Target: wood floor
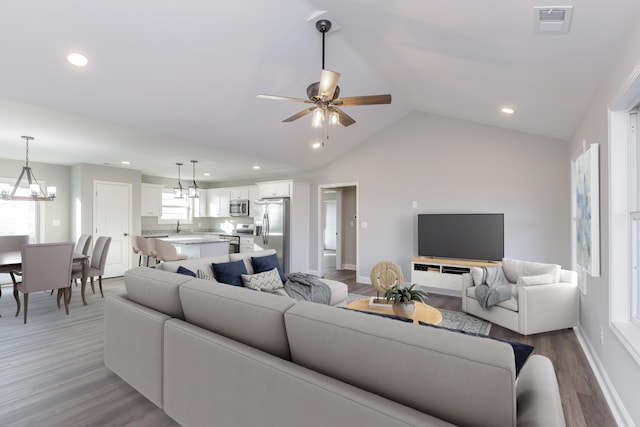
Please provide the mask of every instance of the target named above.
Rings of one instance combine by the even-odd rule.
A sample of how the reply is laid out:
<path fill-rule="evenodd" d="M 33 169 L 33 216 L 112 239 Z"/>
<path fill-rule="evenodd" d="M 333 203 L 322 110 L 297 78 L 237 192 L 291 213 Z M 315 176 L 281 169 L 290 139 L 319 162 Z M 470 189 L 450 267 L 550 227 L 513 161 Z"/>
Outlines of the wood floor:
<path fill-rule="evenodd" d="M 82 306 L 78 290 L 74 288 L 69 317 L 55 305 L 55 296 L 42 292 L 30 295 L 29 319 L 27 325 L 23 325 L 22 316 L 15 318 L 15 302 L 9 289 L 5 288 L 0 303 L 0 420 L 0 426 L 173 426 L 178 425 L 154 405 L 105 367 L 103 361 L 103 301 L 98 294 L 87 293 L 88 306 Z M 495 325 L 491 328 L 491 335 L 523 341 L 535 346 L 535 352 L 550 357 L 556 368 L 568 426 L 612 426 L 616 425 L 573 331 L 569 330 L 524 337 Z M 327 271 L 326 277 L 348 283 L 350 292 L 365 295 L 374 295 L 371 285 L 356 283 L 354 271 Z M 436 307 L 451 310 L 460 310 L 460 298 L 433 295 L 429 302 Z M 104 280 L 105 295 L 124 292 L 122 278 Z"/>
<path fill-rule="evenodd" d="M 579 344 L 574 331 L 569 329 L 547 333 L 524 336 L 497 325 L 492 325 L 490 335 L 522 342 L 535 347 L 534 354 L 540 354 L 549 357 L 553 363 L 556 371 L 562 400 L 566 423 L 570 427 L 613 427 L 617 425 L 591 368 Z M 330 256 L 326 256 L 324 264 L 324 277 L 330 279 L 341 281 L 349 285 L 349 292 L 358 294 L 371 296 L 376 295 L 375 289 L 370 285 L 355 282 L 355 271 L 335 270 Z M 461 298 L 439 295 L 431 293 L 428 303 L 437 308 L 455 311 L 461 311 Z"/>

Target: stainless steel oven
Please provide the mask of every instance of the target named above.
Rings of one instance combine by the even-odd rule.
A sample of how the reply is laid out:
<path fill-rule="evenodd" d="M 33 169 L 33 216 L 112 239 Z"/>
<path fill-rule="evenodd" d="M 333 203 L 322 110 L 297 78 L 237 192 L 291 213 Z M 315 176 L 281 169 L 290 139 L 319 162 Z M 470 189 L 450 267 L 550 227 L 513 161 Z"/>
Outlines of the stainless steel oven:
<path fill-rule="evenodd" d="M 230 216 L 249 216 L 249 200 L 243 199 L 237 200 L 231 200 L 229 206 L 229 210 Z"/>

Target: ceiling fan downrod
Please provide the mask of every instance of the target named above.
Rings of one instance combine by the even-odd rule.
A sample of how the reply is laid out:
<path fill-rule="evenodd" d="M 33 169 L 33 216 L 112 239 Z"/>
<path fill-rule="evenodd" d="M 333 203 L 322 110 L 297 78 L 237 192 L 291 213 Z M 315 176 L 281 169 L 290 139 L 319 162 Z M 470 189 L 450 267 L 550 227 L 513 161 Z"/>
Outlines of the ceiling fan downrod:
<path fill-rule="evenodd" d="M 316 27 L 318 31 L 322 34 L 322 69 L 325 69 L 325 35 L 331 28 L 332 23 L 328 20 L 318 20 L 316 23 Z"/>

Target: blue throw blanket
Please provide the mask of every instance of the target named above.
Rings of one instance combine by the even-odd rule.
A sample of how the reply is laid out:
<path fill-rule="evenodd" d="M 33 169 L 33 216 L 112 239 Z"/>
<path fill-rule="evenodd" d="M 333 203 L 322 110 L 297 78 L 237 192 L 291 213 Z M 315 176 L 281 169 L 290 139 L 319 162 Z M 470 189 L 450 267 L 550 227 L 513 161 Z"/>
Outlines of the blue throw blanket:
<path fill-rule="evenodd" d="M 286 282 L 284 284 L 284 289 L 290 297 L 297 301 L 305 300 L 329 305 L 331 298 L 331 291 L 328 285 L 321 281 L 319 277 L 313 275 L 301 273 L 288 273 Z"/>
<path fill-rule="evenodd" d="M 500 302 L 509 300 L 511 297 L 511 285 L 506 278 L 502 267 L 498 266 L 494 267 L 483 267 L 483 279 L 482 284 L 476 286 L 475 296 L 482 309 L 486 311 L 492 306 L 497 304 Z"/>

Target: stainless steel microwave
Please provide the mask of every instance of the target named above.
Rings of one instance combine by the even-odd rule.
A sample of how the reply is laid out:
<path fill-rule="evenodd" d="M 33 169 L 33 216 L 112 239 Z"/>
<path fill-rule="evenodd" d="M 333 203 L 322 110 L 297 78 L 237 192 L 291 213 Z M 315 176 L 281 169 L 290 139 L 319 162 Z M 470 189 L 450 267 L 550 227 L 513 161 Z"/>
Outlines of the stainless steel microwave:
<path fill-rule="evenodd" d="M 230 216 L 249 216 L 249 200 L 243 199 L 237 200 L 231 200 L 229 207 Z"/>

